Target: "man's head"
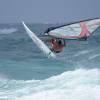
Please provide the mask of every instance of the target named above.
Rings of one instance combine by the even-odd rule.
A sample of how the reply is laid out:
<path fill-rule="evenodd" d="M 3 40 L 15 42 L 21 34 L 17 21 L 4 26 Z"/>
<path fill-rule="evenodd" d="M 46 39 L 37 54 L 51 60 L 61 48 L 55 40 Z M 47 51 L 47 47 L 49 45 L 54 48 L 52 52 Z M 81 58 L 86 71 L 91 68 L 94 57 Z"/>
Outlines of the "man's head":
<path fill-rule="evenodd" d="M 58 40 L 58 44 L 61 45 L 62 45 L 62 41 L 60 40 Z"/>

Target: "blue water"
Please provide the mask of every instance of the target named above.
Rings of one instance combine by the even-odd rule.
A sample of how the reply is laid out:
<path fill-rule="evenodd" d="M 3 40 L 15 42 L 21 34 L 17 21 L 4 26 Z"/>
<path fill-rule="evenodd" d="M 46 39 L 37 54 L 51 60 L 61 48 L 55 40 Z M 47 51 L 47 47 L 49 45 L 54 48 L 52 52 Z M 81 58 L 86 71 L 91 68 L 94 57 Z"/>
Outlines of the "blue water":
<path fill-rule="evenodd" d="M 47 58 L 36 46 L 32 41 L 27 35 L 22 25 L 20 24 L 0 24 L 0 100 L 100 100 L 100 47 L 100 28 L 95 31 L 93 35 L 89 37 L 87 41 L 79 41 L 67 40 L 67 46 L 62 53 L 58 54 L 56 59 Z M 45 31 L 47 27 L 52 26 L 54 26 L 51 24 L 28 24 L 29 27 L 35 32 L 39 35 L 43 33 L 43 31 Z"/>

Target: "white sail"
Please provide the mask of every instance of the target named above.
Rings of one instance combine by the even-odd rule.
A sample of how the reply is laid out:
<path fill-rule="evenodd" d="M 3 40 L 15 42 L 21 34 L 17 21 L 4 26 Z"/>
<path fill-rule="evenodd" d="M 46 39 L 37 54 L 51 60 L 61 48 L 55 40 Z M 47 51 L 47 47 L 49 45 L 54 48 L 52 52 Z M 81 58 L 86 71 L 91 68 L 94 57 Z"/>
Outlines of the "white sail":
<path fill-rule="evenodd" d="M 54 28 L 49 31 L 48 32 L 49 35 L 60 38 L 66 38 L 70 39 L 70 38 L 72 39 L 77 38 L 81 38 L 85 36 L 87 36 L 94 31 L 100 26 L 100 19 L 96 18 L 97 19 L 93 19 L 81 21 L 73 23 L 72 23 L 65 25 Z"/>

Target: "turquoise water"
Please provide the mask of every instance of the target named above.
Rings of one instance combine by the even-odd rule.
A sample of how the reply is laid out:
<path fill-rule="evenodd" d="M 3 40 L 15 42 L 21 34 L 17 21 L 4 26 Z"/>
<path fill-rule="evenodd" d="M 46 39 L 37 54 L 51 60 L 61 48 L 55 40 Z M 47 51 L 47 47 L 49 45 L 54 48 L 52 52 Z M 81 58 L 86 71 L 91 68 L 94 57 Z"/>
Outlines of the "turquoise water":
<path fill-rule="evenodd" d="M 62 53 L 58 54 L 56 59 L 47 58 L 36 46 L 32 41 L 27 35 L 22 25 L 20 24 L 0 24 L 0 100 L 100 100 L 100 94 L 99 96 L 100 90 L 100 29 L 96 30 L 93 35 L 93 36 L 89 37 L 87 41 L 71 41 L 67 40 L 67 46 Z M 51 26 L 53 25 L 41 24 L 28 24 L 31 29 L 39 35 L 40 34 L 44 31 L 45 31 L 47 27 Z"/>

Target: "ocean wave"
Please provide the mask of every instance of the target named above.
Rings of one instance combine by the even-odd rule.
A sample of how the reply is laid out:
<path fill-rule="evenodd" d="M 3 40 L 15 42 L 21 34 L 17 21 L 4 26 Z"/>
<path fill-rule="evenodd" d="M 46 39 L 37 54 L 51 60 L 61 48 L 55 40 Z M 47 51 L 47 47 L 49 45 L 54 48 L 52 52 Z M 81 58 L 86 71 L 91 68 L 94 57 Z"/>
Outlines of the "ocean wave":
<path fill-rule="evenodd" d="M 94 50 L 83 50 L 74 55 L 75 57 L 80 56 L 86 54 L 87 54 L 93 51 Z"/>
<path fill-rule="evenodd" d="M 98 69 L 85 70 L 83 69 L 77 69 L 74 71 L 68 71 L 61 74 L 57 76 L 54 76 L 44 80 L 31 80 L 27 81 L 21 80 L 7 80 L 0 82 L 0 97 L 9 100 L 100 100 L 100 94 L 99 96 L 100 90 L 100 70 Z"/>
<path fill-rule="evenodd" d="M 95 54 L 91 56 L 90 55 L 89 60 L 95 59 L 95 58 L 100 56 L 100 54 Z"/>
<path fill-rule="evenodd" d="M 17 29 L 15 28 L 3 28 L 5 29 L 0 29 L 0 34 L 9 34 L 17 31 Z"/>

